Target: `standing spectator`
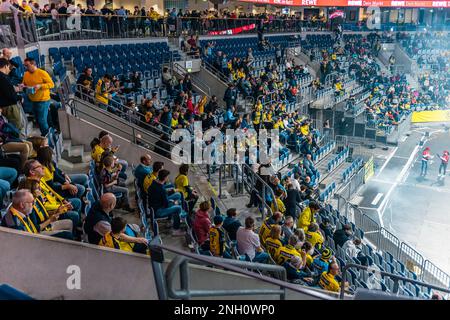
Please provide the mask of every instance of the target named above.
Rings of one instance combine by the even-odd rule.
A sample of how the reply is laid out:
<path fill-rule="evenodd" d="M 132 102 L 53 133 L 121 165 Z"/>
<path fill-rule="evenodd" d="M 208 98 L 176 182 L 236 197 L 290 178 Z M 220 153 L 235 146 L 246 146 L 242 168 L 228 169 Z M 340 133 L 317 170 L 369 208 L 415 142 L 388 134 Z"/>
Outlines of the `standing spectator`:
<path fill-rule="evenodd" d="M 309 229 L 308 228 L 311 223 L 315 222 L 315 214 L 320 210 L 320 206 L 314 201 L 311 201 L 307 207 L 302 212 L 298 221 L 298 228 L 302 228 L 306 231 L 305 232 Z"/>
<path fill-rule="evenodd" d="M 343 229 L 336 230 L 333 236 L 333 240 L 335 241 L 335 245 L 338 246 L 342 247 L 346 241 L 350 240 L 352 237 L 352 230 L 351 225 L 347 224 L 346 224 L 341 228 Z"/>
<path fill-rule="evenodd" d="M 247 255 L 251 261 L 255 262 L 266 263 L 268 259 L 268 255 L 261 246 L 258 234 L 254 233 L 255 224 L 254 226 L 255 220 L 251 217 L 247 217 L 245 220 L 245 228 L 241 227 L 238 230 L 236 236 L 239 254 L 243 255 Z"/>
<path fill-rule="evenodd" d="M 428 161 L 432 159 L 434 157 L 431 155 L 430 148 L 428 147 L 426 147 L 422 154 L 421 169 L 421 176 L 425 177 L 427 175 L 428 165 Z"/>
<path fill-rule="evenodd" d="M 224 96 L 223 100 L 224 100 L 226 104 L 226 108 L 229 109 L 233 106 L 235 105 L 237 97 L 235 87 L 233 83 L 230 83 L 224 94 Z"/>
<path fill-rule="evenodd" d="M 10 70 L 9 77 L 11 81 L 11 83 L 15 86 L 21 83 L 22 81 L 22 77 L 18 68 L 19 66 L 17 63 L 12 60 L 12 56 L 13 52 L 8 48 L 4 48 L 2 51 L 2 58 L 4 58 L 9 61 L 10 65 Z"/>
<path fill-rule="evenodd" d="M 48 132 L 49 127 L 47 120 L 50 104 L 50 89 L 54 88 L 54 84 L 49 74 L 45 71 L 37 67 L 35 59 L 30 58 L 24 59 L 24 66 L 27 71 L 25 73 L 23 79 L 23 84 L 26 88 L 29 100 L 32 102 L 33 108 L 33 112 L 38 123 L 42 136 L 45 136 Z"/>
<path fill-rule="evenodd" d="M 441 162 L 439 169 L 439 173 L 438 178 L 445 177 L 448 164 L 449 160 L 449 153 L 448 151 L 444 151 L 442 156 L 440 156 Z"/>
<path fill-rule="evenodd" d="M 21 113 L 21 108 L 18 104 L 20 98 L 17 94 L 16 89 L 13 85 L 9 76 L 12 67 L 9 61 L 5 58 L 0 58 L 0 86 L 2 89 L 0 92 L 0 106 L 3 110 L 2 113 L 8 120 L 11 123 L 19 130 L 23 129 Z"/>
<path fill-rule="evenodd" d="M 236 208 L 229 208 L 226 213 L 227 217 L 225 219 L 223 224 L 223 228 L 226 230 L 231 241 L 235 241 L 236 239 L 236 235 L 238 230 L 242 225 L 238 218 L 237 217 L 237 213 L 238 215 Z"/>
<path fill-rule="evenodd" d="M 285 214 L 286 216 L 290 216 L 296 219 L 298 219 L 298 211 L 297 206 L 301 201 L 301 199 L 299 191 L 295 189 L 294 188 L 292 183 L 289 183 L 287 187 L 287 196 L 284 202 L 286 209 Z"/>
<path fill-rule="evenodd" d="M 200 246 L 208 239 L 209 231 L 211 227 L 211 222 L 209 212 L 211 208 L 209 201 L 205 201 L 200 204 L 199 208 L 195 214 L 193 225 L 193 230 L 197 238 L 197 241 Z"/>

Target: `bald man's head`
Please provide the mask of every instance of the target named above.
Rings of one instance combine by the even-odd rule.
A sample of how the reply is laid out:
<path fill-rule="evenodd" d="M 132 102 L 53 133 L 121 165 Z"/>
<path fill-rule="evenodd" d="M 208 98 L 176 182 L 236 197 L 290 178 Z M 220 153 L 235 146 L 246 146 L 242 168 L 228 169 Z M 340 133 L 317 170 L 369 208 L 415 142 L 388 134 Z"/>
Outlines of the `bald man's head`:
<path fill-rule="evenodd" d="M 111 136 L 110 135 L 107 135 L 103 136 L 100 140 L 100 145 L 104 148 L 110 148 L 112 144 L 113 140 Z"/>
<path fill-rule="evenodd" d="M 100 204 L 102 208 L 103 211 L 107 213 L 111 212 L 115 207 L 116 205 L 116 198 L 114 194 L 112 193 L 105 193 L 101 196 L 100 200 Z"/>
<path fill-rule="evenodd" d="M 8 48 L 4 48 L 2 51 L 2 53 L 3 57 L 9 60 L 11 59 L 12 55 L 12 51 Z"/>

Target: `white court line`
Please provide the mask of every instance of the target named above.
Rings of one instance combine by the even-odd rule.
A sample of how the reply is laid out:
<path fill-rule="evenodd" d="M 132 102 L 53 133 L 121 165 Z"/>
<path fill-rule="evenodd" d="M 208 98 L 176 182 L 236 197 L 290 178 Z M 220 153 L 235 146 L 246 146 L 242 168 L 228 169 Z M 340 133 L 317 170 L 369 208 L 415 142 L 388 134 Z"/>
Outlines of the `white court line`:
<path fill-rule="evenodd" d="M 390 154 L 378 173 L 375 177 L 376 178 L 380 175 L 385 168 L 389 162 L 393 157 L 398 149 L 398 147 L 395 147 L 392 153 Z"/>
<path fill-rule="evenodd" d="M 418 151 L 419 151 L 421 147 L 418 143 L 414 149 L 409 158 L 407 162 L 402 169 L 400 173 L 396 178 L 395 182 L 390 188 L 382 202 L 379 208 L 378 212 L 381 225 L 383 228 L 383 222 L 382 217 L 384 212 L 385 206 L 386 206 L 391 194 L 397 186 L 402 180 L 405 175 L 408 171 Z M 423 136 L 421 140 L 425 139 L 424 138 Z"/>
<path fill-rule="evenodd" d="M 378 193 L 374 199 L 373 200 L 371 204 L 372 205 L 376 206 L 384 194 L 385 193 Z"/>

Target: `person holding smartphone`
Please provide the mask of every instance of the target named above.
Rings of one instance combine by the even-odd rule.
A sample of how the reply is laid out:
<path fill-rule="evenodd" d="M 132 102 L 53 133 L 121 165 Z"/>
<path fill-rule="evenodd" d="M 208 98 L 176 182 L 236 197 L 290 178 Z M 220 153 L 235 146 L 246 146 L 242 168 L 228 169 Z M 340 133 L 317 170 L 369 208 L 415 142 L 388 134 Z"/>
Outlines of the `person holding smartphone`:
<path fill-rule="evenodd" d="M 44 70 L 37 67 L 36 61 L 32 58 L 28 58 L 24 60 L 24 66 L 26 71 L 23 77 L 23 84 L 26 88 L 25 92 L 28 94 L 28 99 L 32 102 L 33 112 L 40 129 L 42 137 L 47 135 L 49 129 L 49 126 L 47 121 L 50 104 L 50 90 L 54 88 L 54 83 L 49 74 Z"/>

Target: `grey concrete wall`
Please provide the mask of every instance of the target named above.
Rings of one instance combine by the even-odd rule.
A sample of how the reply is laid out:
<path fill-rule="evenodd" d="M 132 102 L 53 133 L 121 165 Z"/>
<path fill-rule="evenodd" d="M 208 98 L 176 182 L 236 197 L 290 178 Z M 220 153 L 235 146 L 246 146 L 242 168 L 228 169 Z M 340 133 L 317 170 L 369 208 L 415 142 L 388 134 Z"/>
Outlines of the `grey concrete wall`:
<path fill-rule="evenodd" d="M 135 254 L 96 246 L 39 235 L 34 235 L 10 229 L 0 227 L 0 240 L 2 251 L 2 259 L 0 259 L 0 283 L 7 283 L 37 299 L 158 299 L 154 282 L 151 264 L 148 256 Z M 199 266 L 191 265 L 190 269 L 191 289 L 240 289 L 275 288 L 275 286 L 249 277 L 221 270 Z M 68 290 L 67 281 L 71 275 L 66 270 L 72 265 L 80 266 L 80 289 Z M 287 299 L 314 299 L 308 296 L 287 290 Z M 256 299 L 267 300 L 279 298 L 276 296 L 243 296 L 238 299 Z M 219 297 L 225 299 L 233 299 L 233 297 Z M 165 269 L 170 260 L 163 264 Z M 174 283 L 179 283 L 177 278 Z"/>
<path fill-rule="evenodd" d="M 396 65 L 399 65 L 404 66 L 404 70 L 406 73 L 410 73 L 412 68 L 412 61 L 408 56 L 403 50 L 400 46 L 401 45 L 396 44 L 395 46 L 394 53 L 396 60 Z"/>
<path fill-rule="evenodd" d="M 223 100 L 224 94 L 227 88 L 227 84 L 226 84 L 220 80 L 213 74 L 204 68 L 202 67 L 199 72 L 195 74 L 196 78 L 197 78 L 202 82 L 206 84 L 210 87 L 211 93 L 211 95 L 216 95 L 218 99 L 219 103 L 219 105 L 223 105 L 224 104 Z"/>

